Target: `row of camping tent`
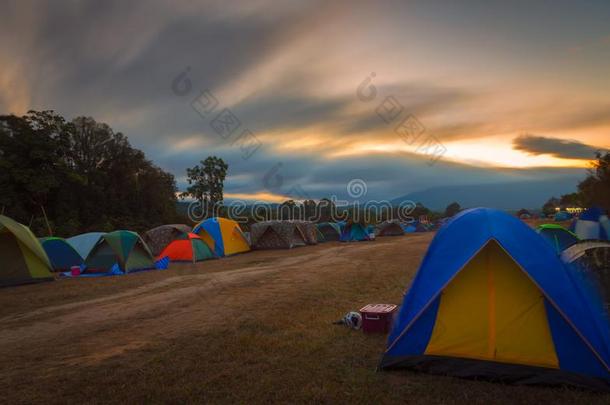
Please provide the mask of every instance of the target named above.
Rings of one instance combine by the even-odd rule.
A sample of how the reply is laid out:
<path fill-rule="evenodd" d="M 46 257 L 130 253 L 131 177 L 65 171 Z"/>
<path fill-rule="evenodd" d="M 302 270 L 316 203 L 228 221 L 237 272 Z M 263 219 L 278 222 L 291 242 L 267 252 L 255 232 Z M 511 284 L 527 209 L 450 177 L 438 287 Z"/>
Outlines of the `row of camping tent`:
<path fill-rule="evenodd" d="M 56 272 L 65 277 L 119 275 L 138 271 L 167 268 L 169 262 L 196 262 L 245 252 L 251 249 L 274 249 L 289 248 L 327 241 L 363 241 L 373 239 L 375 235 L 382 236 L 405 234 L 401 224 L 396 221 L 388 221 L 375 228 L 349 222 L 313 224 L 307 221 L 267 221 L 252 225 L 250 234 L 244 233 L 236 222 L 225 218 L 210 218 L 191 228 L 186 225 L 176 224 L 159 226 L 148 231 L 142 237 L 135 232 L 124 230 L 109 232 L 90 232 L 65 239 L 57 237 L 36 238 L 29 228 L 5 216 L 0 216 L 0 260 L 4 267 L 0 271 L 0 286 L 55 279 L 50 272 Z"/>
<path fill-rule="evenodd" d="M 586 211 L 579 217 L 574 219 L 569 230 L 557 224 L 546 224 L 539 226 L 538 231 L 553 247 L 557 253 L 561 254 L 562 252 L 581 241 L 588 240 L 598 240 L 605 241 L 609 240 L 610 230 L 610 222 L 607 216 L 603 210 L 597 207 L 592 207 Z"/>
<path fill-rule="evenodd" d="M 544 233 L 560 228 L 545 226 L 540 234 L 517 218 L 500 211 L 480 208 L 460 212 L 437 232 L 404 298 L 394 322 L 380 365 L 381 369 L 408 368 L 432 373 L 526 384 L 565 384 L 609 391 L 610 387 L 610 328 L 608 310 L 610 299 L 610 241 L 579 241 L 559 254 Z M 575 231 L 559 230 L 561 234 L 602 237 L 598 216 L 587 214 L 579 219 L 598 223 L 597 233 L 580 233 L 584 228 L 592 232 L 593 224 L 574 223 Z"/>
<path fill-rule="evenodd" d="M 308 221 L 265 221 L 251 225 L 250 238 L 252 249 L 269 249 L 290 248 L 330 241 L 352 242 L 357 241 L 370 241 L 379 236 L 397 236 L 412 232 L 428 232 L 434 228 L 421 223 L 406 224 L 398 221 L 384 221 L 377 226 L 367 225 L 356 222 L 347 221 L 337 222 L 328 222 L 316 224 Z"/>
<path fill-rule="evenodd" d="M 185 225 L 166 225 L 152 229 L 142 237 L 134 232 L 122 230 L 105 233 L 101 232 L 90 232 L 67 239 L 52 237 L 37 239 L 28 227 L 0 214 L 0 286 L 15 285 L 33 282 L 54 280 L 53 272 L 57 272 L 62 276 L 100 276 L 124 274 L 140 271 L 167 268 L 170 261 L 189 261 L 194 262 L 247 251 L 250 247 L 238 224 L 233 221 L 221 218 L 208 220 L 199 224 L 193 229 Z"/>

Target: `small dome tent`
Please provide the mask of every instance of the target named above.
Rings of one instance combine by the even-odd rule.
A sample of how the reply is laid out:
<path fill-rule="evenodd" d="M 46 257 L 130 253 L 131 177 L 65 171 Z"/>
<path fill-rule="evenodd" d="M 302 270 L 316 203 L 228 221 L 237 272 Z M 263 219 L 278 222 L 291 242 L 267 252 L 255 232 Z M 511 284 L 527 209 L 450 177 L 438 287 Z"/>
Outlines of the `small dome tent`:
<path fill-rule="evenodd" d="M 44 250 L 34 235 L 29 228 L 4 215 L 0 215 L 0 286 L 7 286 L 55 280 L 50 272 L 51 268 L 50 262 Z"/>
<path fill-rule="evenodd" d="M 380 365 L 382 369 L 405 367 L 436 373 L 521 383 L 568 384 L 607 390 L 610 382 L 608 321 L 603 315 L 603 308 L 594 308 L 584 296 L 582 287 L 568 272 L 552 247 L 523 222 L 501 211 L 479 208 L 462 212 L 438 232 L 430 246 L 407 294 L 388 339 L 388 344 Z"/>
<path fill-rule="evenodd" d="M 163 225 L 152 229 L 146 232 L 143 238 L 146 243 L 151 249 L 153 255 L 159 259 L 167 257 L 173 262 L 180 261 L 196 262 L 214 258 L 214 254 L 207 244 L 196 234 L 192 233 L 190 229 L 187 225 L 174 224 L 172 225 Z"/>
<path fill-rule="evenodd" d="M 569 212 L 565 211 L 560 211 L 555 214 L 554 219 L 556 222 L 560 222 L 567 221 L 571 219 L 572 219 L 572 215 Z"/>
<path fill-rule="evenodd" d="M 581 216 L 573 221 L 570 230 L 576 234 L 581 240 L 593 239 L 602 240 L 608 240 L 609 238 L 610 226 L 608 218 L 604 211 L 598 207 L 592 207 L 581 214 Z"/>
<path fill-rule="evenodd" d="M 301 230 L 294 221 L 280 221 L 266 221 L 258 223 L 252 225 L 251 230 L 252 246 L 256 249 L 289 249 L 306 245 L 306 239 Z"/>
<path fill-rule="evenodd" d="M 355 223 L 347 222 L 342 230 L 340 241 L 344 242 L 361 241 L 369 241 L 370 239 L 368 229 L 363 225 L 359 223 Z"/>
<path fill-rule="evenodd" d="M 606 309 L 610 311 L 610 241 L 585 240 L 573 245 L 562 252 L 561 259 L 583 278 L 594 288 L 598 291 L 602 298 Z M 589 296 L 596 294 L 587 294 Z"/>
<path fill-rule="evenodd" d="M 167 257 L 173 262 L 197 262 L 212 259 L 214 258 L 214 254 L 207 244 L 196 234 L 191 233 L 181 235 L 168 244 L 160 253 L 158 256 L 159 259 Z"/>
<path fill-rule="evenodd" d="M 47 237 L 40 239 L 41 244 L 45 251 L 51 263 L 53 271 L 69 271 L 74 266 L 81 266 L 83 263 L 83 259 L 80 255 L 65 239 L 57 237 Z"/>
<path fill-rule="evenodd" d="M 84 273 L 106 273 L 113 270 L 116 266 L 121 273 L 127 273 L 142 270 L 155 269 L 155 264 L 154 259 L 148 247 L 139 235 L 134 232 L 123 230 L 106 233 L 90 233 L 76 236 L 67 240 L 77 251 L 82 250 L 86 268 Z"/>
<path fill-rule="evenodd" d="M 203 241 L 211 248 L 216 256 L 222 257 L 249 251 L 250 247 L 247 239 L 237 222 L 226 218 L 215 217 L 203 221 L 194 227 L 192 232 L 200 236 Z"/>
<path fill-rule="evenodd" d="M 314 245 L 318 243 L 318 234 L 317 229 L 314 223 L 310 221 L 298 220 L 294 220 L 295 225 L 299 228 L 305 239 L 306 244 L 310 245 Z"/>
<path fill-rule="evenodd" d="M 399 221 L 395 220 L 391 221 L 388 220 L 383 222 L 379 225 L 378 230 L 376 233 L 377 236 L 397 236 L 404 235 L 405 231 L 402 227 Z"/>
<path fill-rule="evenodd" d="M 323 223 L 316 224 L 320 233 L 323 235 L 324 241 L 336 241 L 340 240 L 341 232 L 340 224 L 328 222 Z"/>
<path fill-rule="evenodd" d="M 67 241 L 77 252 L 83 259 L 87 258 L 87 257 L 93 248 L 105 234 L 104 232 L 90 232 L 88 233 L 80 234 L 67 239 Z"/>
<path fill-rule="evenodd" d="M 151 229 L 144 233 L 142 237 L 144 241 L 148 246 L 154 256 L 158 256 L 164 248 L 174 240 L 192 231 L 188 225 L 182 224 L 170 224 L 166 225 L 162 225 Z"/>
<path fill-rule="evenodd" d="M 577 235 L 557 224 L 545 224 L 538 227 L 537 231 L 543 238 L 548 241 L 558 254 L 579 241 L 579 239 Z"/>

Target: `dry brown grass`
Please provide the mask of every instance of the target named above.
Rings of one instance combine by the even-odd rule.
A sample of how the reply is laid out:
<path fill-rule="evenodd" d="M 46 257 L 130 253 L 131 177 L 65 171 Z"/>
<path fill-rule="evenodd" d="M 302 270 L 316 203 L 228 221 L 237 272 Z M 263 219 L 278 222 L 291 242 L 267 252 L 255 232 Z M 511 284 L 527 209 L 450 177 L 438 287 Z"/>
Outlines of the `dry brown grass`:
<path fill-rule="evenodd" d="M 175 266 L 173 270 L 102 279 L 82 279 L 0 290 L 0 381 L 4 403 L 129 402 L 162 402 L 261 403 L 265 402 L 378 403 L 408 402 L 419 403 L 592 403 L 609 402 L 606 396 L 568 389 L 512 386 L 402 371 L 378 373 L 375 369 L 385 345 L 385 336 L 369 336 L 330 324 L 346 312 L 372 302 L 400 303 L 403 292 L 417 268 L 432 235 L 418 234 L 402 237 L 386 237 L 371 243 L 340 244 L 334 243 L 285 251 L 263 251 L 200 264 Z"/>

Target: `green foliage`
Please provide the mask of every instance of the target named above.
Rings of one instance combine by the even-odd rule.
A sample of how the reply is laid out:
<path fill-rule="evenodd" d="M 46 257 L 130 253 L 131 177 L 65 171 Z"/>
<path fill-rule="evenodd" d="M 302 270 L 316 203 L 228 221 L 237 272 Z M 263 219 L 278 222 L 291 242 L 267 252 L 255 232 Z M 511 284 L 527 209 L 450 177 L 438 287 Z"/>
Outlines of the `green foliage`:
<path fill-rule="evenodd" d="M 67 236 L 91 230 L 107 231 L 120 228 L 141 231 L 176 219 L 175 198 L 176 185 L 173 175 L 162 170 L 147 160 L 143 152 L 132 147 L 123 133 L 115 133 L 108 125 L 100 123 L 89 117 L 80 117 L 69 122 L 52 111 L 31 111 L 23 116 L 0 116 L 0 207 L 5 207 L 5 214 L 31 226 L 39 237 L 48 233 L 42 214 L 43 206 L 55 235 Z"/>
<path fill-rule="evenodd" d="M 595 205 L 610 211 L 610 152 L 601 153 L 599 151 L 596 156 L 596 160 L 592 165 L 587 177 L 579 183 L 577 192 L 562 195 L 560 199 L 552 198 L 543 206 L 543 212 L 548 215 L 555 212 L 555 207 L 565 208 L 568 207 L 576 207 L 587 208 Z"/>
<path fill-rule="evenodd" d="M 589 170 L 589 174 L 585 180 L 578 185 L 578 194 L 582 203 L 586 206 L 596 205 L 604 208 L 610 211 L 610 152 L 597 154 L 597 161 L 593 162 L 593 167 Z"/>
<path fill-rule="evenodd" d="M 210 216 L 217 209 L 219 204 L 222 204 L 223 196 L 224 181 L 226 177 L 228 166 L 223 159 L 213 156 L 209 156 L 204 161 L 200 161 L 201 165 L 197 165 L 192 168 L 187 168 L 187 179 L 189 186 L 186 192 L 181 194 L 181 198 L 190 197 L 198 200 L 206 216 Z"/>
<path fill-rule="evenodd" d="M 453 202 L 446 207 L 445 212 L 445 217 L 452 217 L 461 211 L 461 207 L 459 203 L 455 202 Z"/>
<path fill-rule="evenodd" d="M 542 208 L 542 212 L 545 217 L 548 217 L 553 215 L 557 212 L 556 207 L 560 207 L 561 201 L 555 197 L 552 197 L 544 204 Z"/>

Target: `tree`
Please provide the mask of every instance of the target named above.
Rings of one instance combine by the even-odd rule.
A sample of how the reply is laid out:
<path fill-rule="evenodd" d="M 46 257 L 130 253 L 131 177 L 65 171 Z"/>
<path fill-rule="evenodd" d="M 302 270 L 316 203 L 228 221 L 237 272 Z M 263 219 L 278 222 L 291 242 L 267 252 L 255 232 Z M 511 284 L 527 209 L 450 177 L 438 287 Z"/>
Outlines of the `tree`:
<path fill-rule="evenodd" d="M 278 219 L 284 220 L 288 220 L 295 219 L 296 215 L 295 214 L 298 209 L 297 204 L 294 200 L 290 199 L 281 203 L 278 208 Z"/>
<path fill-rule="evenodd" d="M 445 217 L 452 217 L 461 211 L 461 207 L 459 203 L 455 202 L 453 202 L 446 207 L 445 212 Z"/>
<path fill-rule="evenodd" d="M 198 201 L 202 210 L 202 214 L 206 216 L 211 216 L 219 207 L 223 200 L 224 181 L 228 170 L 228 166 L 222 159 L 215 156 L 211 156 L 202 161 L 200 161 L 201 165 L 197 165 L 192 168 L 187 168 L 187 180 L 190 185 L 185 193 L 182 193 L 181 197 L 192 197 Z"/>
<path fill-rule="evenodd" d="M 69 236 L 85 231 L 124 228 L 141 231 L 176 219 L 175 181 L 173 175 L 162 170 L 147 160 L 143 152 L 133 148 L 123 134 L 114 132 L 107 124 L 99 123 L 89 117 L 79 117 L 69 122 L 52 111 L 31 111 L 23 116 L 0 116 L 0 191 L 0 210 L 3 206 L 6 214 L 21 222 L 31 225 L 34 232 L 41 236 L 48 234 L 43 215 L 43 208 L 56 235 Z"/>
<path fill-rule="evenodd" d="M 580 201 L 584 206 L 598 205 L 606 209 L 610 209 L 610 152 L 602 153 L 598 152 L 596 156 L 597 160 L 594 162 L 592 167 L 589 171 L 587 178 L 581 182 L 578 186 Z"/>
<path fill-rule="evenodd" d="M 543 206 L 542 208 L 542 212 L 545 217 L 548 217 L 553 215 L 557 212 L 556 208 L 560 206 L 560 201 L 559 199 L 555 197 L 551 197 Z"/>
<path fill-rule="evenodd" d="M 318 221 L 321 222 L 327 222 L 336 221 L 337 217 L 336 207 L 333 201 L 327 198 L 322 198 L 319 202 L 317 208 L 319 212 L 319 216 Z"/>

